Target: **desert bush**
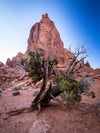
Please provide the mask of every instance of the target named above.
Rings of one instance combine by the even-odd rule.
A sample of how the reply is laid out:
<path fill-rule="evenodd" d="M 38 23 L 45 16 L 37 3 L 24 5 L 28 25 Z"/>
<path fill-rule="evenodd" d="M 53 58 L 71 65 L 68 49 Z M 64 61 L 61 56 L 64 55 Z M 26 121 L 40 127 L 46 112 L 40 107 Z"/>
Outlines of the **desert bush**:
<path fill-rule="evenodd" d="M 92 96 L 92 98 L 95 98 L 95 96 L 94 92 L 89 92 L 89 86 L 90 86 L 89 82 L 85 79 L 83 80 L 82 78 L 80 81 L 76 81 L 78 80 L 72 78 L 72 80 L 70 79 L 71 80 L 67 80 L 65 77 L 57 75 L 55 76 L 53 81 L 54 85 L 56 85 L 61 92 L 60 97 L 61 95 L 62 100 L 66 101 L 70 103 L 80 102 L 81 100 L 81 94 L 86 94 L 84 95 Z"/>

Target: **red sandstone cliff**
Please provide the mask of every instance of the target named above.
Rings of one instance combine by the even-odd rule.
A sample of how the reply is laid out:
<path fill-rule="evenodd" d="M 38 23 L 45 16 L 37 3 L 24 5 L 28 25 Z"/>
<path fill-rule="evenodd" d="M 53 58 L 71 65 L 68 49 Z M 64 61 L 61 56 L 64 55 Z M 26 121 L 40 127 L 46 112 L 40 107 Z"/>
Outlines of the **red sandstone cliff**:
<path fill-rule="evenodd" d="M 46 57 L 51 56 L 49 57 L 54 57 L 56 56 L 58 58 L 59 62 L 59 64 L 66 64 L 67 62 L 66 57 L 67 59 L 66 55 L 66 51 L 63 46 L 63 43 L 60 37 L 60 35 L 56 28 L 54 24 L 54 22 L 49 19 L 48 14 L 44 14 L 46 15 L 42 15 L 42 19 L 37 23 L 33 25 L 30 31 L 30 34 L 28 40 L 28 46 L 24 57 L 27 58 L 28 56 L 29 51 L 34 51 L 38 48 L 40 48 L 44 49 L 45 53 L 45 54 Z M 71 53 L 70 55 L 72 56 Z"/>

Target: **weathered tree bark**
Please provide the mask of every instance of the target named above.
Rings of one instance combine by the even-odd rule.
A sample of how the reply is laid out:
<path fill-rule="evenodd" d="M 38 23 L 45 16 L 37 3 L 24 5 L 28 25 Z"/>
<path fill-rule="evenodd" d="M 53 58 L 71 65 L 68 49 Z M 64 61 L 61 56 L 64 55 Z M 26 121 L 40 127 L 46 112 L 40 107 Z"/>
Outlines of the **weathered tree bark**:
<path fill-rule="evenodd" d="M 50 101 L 52 98 L 51 94 L 54 96 L 58 96 L 60 93 L 59 89 L 55 87 L 52 87 L 51 81 L 49 87 L 50 88 L 46 88 L 46 85 L 50 76 L 51 76 L 53 69 L 53 65 L 52 63 L 51 68 L 48 63 L 49 62 L 44 62 L 43 67 L 44 72 L 43 83 L 42 85 L 39 93 L 36 97 L 32 102 L 31 107 L 34 108 L 34 106 L 37 110 L 38 109 L 37 115 L 38 114 L 42 107 L 47 106 Z"/>
<path fill-rule="evenodd" d="M 43 82 L 39 93 L 36 97 L 32 102 L 31 106 L 32 108 L 36 107 L 34 108 L 39 108 L 40 109 L 41 108 L 41 104 L 42 104 L 40 99 L 42 94 L 47 92 L 45 92 L 46 90 L 45 91 L 46 87 L 46 86 L 48 79 L 48 63 L 43 61 L 43 67 L 44 73 Z"/>

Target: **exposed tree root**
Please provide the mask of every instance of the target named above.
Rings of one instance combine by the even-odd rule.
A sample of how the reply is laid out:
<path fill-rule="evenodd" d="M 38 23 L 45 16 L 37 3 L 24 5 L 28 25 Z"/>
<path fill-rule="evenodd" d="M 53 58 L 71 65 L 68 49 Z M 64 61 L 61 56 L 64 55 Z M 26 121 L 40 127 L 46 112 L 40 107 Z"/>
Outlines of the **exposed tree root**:
<path fill-rule="evenodd" d="M 59 91 L 56 87 L 52 87 L 51 82 L 49 88 L 46 88 L 42 93 L 40 92 L 32 102 L 31 106 L 29 107 L 27 107 L 19 109 L 11 110 L 6 112 L 6 114 L 9 116 L 7 117 L 16 115 L 26 112 L 30 112 L 36 109 L 37 109 L 37 111 L 35 117 L 37 118 L 38 115 L 41 109 L 42 108 L 46 106 L 48 106 L 48 104 L 49 104 L 51 99 L 53 99 L 57 101 L 59 103 L 64 105 L 65 106 L 67 105 L 62 101 L 56 98 L 56 96 L 57 96 L 61 93 Z"/>
<path fill-rule="evenodd" d="M 38 118 L 38 115 L 41 109 L 41 105 L 39 103 L 38 105 L 38 109 L 36 113 L 35 117 Z"/>
<path fill-rule="evenodd" d="M 30 112 L 34 110 L 34 109 L 30 107 L 28 107 L 24 108 L 18 109 L 7 111 L 4 113 L 9 115 L 7 116 L 12 116 L 20 114 L 24 112 Z"/>
<path fill-rule="evenodd" d="M 61 100 L 55 97 L 50 93 L 50 95 L 52 98 L 54 100 L 66 107 L 66 104 Z"/>

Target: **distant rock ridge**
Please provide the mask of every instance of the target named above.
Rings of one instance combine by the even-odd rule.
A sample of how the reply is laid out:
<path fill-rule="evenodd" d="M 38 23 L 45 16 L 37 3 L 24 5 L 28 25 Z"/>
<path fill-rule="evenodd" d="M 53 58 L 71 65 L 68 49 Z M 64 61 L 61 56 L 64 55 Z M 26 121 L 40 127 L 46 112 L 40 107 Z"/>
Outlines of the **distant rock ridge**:
<path fill-rule="evenodd" d="M 11 61 L 9 57 L 8 60 L 7 58 L 6 65 L 11 67 L 14 68 L 17 66 L 17 62 L 18 64 L 23 56 L 23 53 L 19 52 L 16 56 L 12 58 L 12 59 Z"/>

